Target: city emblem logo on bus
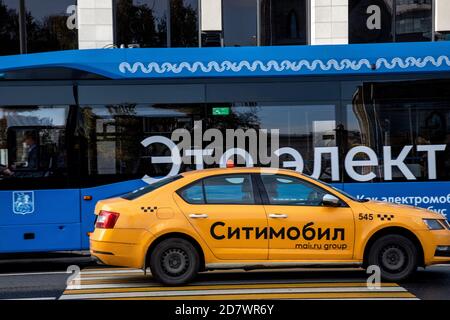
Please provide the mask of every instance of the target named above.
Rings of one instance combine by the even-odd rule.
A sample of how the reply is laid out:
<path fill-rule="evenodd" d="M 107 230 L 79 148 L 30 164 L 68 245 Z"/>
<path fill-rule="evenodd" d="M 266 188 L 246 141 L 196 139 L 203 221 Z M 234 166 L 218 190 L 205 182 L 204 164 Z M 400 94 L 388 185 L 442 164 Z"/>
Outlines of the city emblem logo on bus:
<path fill-rule="evenodd" d="M 34 192 L 32 191 L 15 191 L 17 192 L 13 192 L 13 210 L 14 214 L 25 215 L 30 214 L 34 212 Z"/>

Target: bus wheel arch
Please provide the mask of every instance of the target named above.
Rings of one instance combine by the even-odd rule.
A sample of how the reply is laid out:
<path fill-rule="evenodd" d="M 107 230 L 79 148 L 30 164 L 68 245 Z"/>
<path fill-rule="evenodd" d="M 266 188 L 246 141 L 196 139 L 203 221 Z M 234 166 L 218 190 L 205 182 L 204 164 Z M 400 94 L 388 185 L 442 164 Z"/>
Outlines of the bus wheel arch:
<path fill-rule="evenodd" d="M 181 239 L 185 240 L 189 242 L 193 245 L 197 252 L 199 256 L 200 260 L 200 271 L 205 271 L 205 256 L 202 248 L 198 241 L 191 236 L 187 234 L 178 232 L 172 232 L 170 233 L 164 234 L 155 239 L 150 245 L 146 252 L 144 269 L 148 268 L 150 264 L 150 257 L 152 252 L 153 252 L 157 245 L 166 240 L 171 239 Z"/>
<path fill-rule="evenodd" d="M 405 237 L 411 241 L 412 241 L 415 246 L 417 250 L 418 256 L 418 266 L 424 266 L 425 264 L 424 251 L 421 243 L 417 236 L 409 230 L 402 227 L 392 226 L 390 227 L 386 227 L 379 230 L 374 233 L 369 239 L 366 243 L 364 248 L 363 259 L 363 267 L 366 268 L 368 264 L 369 253 L 372 247 L 378 239 L 388 235 L 399 235 Z"/>

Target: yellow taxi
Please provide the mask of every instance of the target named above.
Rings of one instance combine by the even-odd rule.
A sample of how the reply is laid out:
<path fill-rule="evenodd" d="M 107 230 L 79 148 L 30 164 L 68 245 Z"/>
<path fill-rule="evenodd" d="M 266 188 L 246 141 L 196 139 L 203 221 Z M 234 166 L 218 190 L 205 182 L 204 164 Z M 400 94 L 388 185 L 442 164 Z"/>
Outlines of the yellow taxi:
<path fill-rule="evenodd" d="M 450 262 L 450 225 L 443 215 L 415 207 L 356 199 L 324 183 L 293 171 L 270 168 L 225 168 L 193 171 L 165 179 L 119 197 L 98 202 L 95 211 L 97 217 L 95 230 L 90 237 L 91 252 L 100 262 L 109 265 L 149 269 L 157 281 L 169 285 L 179 285 L 191 281 L 198 272 L 217 269 L 244 269 L 317 266 L 324 267 L 346 266 L 350 267 L 376 265 L 380 267 L 382 277 L 389 281 L 400 281 L 411 275 L 418 267 Z"/>

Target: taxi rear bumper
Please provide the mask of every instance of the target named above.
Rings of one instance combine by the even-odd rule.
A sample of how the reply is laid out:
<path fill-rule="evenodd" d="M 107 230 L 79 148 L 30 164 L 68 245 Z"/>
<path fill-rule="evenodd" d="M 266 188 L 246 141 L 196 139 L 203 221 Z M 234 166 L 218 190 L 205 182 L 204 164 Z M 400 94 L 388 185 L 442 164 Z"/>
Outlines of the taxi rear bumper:
<path fill-rule="evenodd" d="M 152 240 L 152 235 L 147 230 L 141 229 L 97 229 L 91 234 L 90 241 L 90 249 L 92 256 L 104 264 L 108 265 L 135 268 L 140 268 L 144 267 L 147 245 Z"/>

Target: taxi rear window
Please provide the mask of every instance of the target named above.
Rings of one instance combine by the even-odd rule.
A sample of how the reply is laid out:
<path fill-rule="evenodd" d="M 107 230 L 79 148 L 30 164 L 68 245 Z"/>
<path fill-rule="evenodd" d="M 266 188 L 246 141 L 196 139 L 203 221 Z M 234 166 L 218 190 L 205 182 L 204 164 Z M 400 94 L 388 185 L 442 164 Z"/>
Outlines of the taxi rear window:
<path fill-rule="evenodd" d="M 177 180 L 178 180 L 183 177 L 182 175 L 178 175 L 172 177 L 166 178 L 154 183 L 147 186 L 142 187 L 133 191 L 122 196 L 122 198 L 128 200 L 132 200 L 136 199 L 157 189 L 161 187 Z"/>
<path fill-rule="evenodd" d="M 191 204 L 254 204 L 255 202 L 253 188 L 250 175 L 246 174 L 231 174 L 229 175 L 222 175 L 207 177 L 177 191 L 182 199 Z"/>

